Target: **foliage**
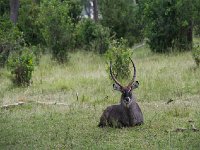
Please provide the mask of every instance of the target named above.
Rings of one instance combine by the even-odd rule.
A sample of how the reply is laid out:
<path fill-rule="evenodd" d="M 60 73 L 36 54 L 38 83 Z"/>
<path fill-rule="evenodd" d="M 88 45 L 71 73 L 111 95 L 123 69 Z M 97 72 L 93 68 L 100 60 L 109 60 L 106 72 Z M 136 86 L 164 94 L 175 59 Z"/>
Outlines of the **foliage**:
<path fill-rule="evenodd" d="M 133 54 L 131 50 L 127 48 L 127 41 L 123 39 L 119 40 L 121 41 L 116 41 L 114 40 L 106 54 L 107 61 L 108 60 L 112 62 L 113 70 L 114 74 L 116 74 L 116 78 L 121 79 L 128 79 L 126 78 L 130 77 L 130 71 L 129 67 L 130 59 L 132 55 Z M 108 74 L 110 74 L 109 69 L 107 69 Z"/>
<path fill-rule="evenodd" d="M 200 36 L 200 20 L 198 24 L 199 25 L 196 25 L 194 29 L 195 29 L 195 33 L 194 34 L 198 36 Z"/>
<path fill-rule="evenodd" d="M 73 26 L 71 19 L 68 15 L 69 11 L 69 7 L 67 2 L 65 1 L 61 2 L 56 0 L 44 0 L 41 4 L 39 17 L 39 21 L 42 27 L 41 30 L 43 36 L 48 47 L 51 49 L 53 58 L 55 58 L 58 62 L 63 63 L 67 61 L 68 59 L 68 52 L 74 45 Z"/>
<path fill-rule="evenodd" d="M 34 69 L 34 56 L 32 52 L 27 48 L 25 48 L 21 50 L 23 51 L 12 53 L 11 57 L 9 57 L 8 66 L 9 70 L 10 69 L 13 76 L 13 80 L 12 78 L 13 83 L 19 86 L 28 86 L 30 84 L 32 76 L 32 73 Z"/>
<path fill-rule="evenodd" d="M 147 21 L 148 22 L 146 27 L 145 30 L 146 35 L 148 38 L 148 44 L 149 44 L 152 51 L 159 52 L 163 52 L 168 51 L 168 48 L 173 47 L 173 40 L 177 33 L 176 29 L 175 6 L 174 7 L 175 3 L 174 1 L 171 1 L 171 3 L 167 1 L 161 1 L 158 0 L 150 2 L 149 3 L 145 8 L 145 18 Z"/>
<path fill-rule="evenodd" d="M 95 26 L 95 22 L 90 19 L 85 19 L 81 21 L 80 21 L 78 25 L 77 24 L 76 33 L 76 41 L 77 47 L 82 47 L 83 45 L 88 46 L 89 46 L 90 41 L 94 40 L 95 38 L 94 34 Z"/>
<path fill-rule="evenodd" d="M 17 27 L 14 26 L 6 16 L 2 16 L 4 17 L 0 17 L 0 50 L 0 66 L 3 67 L 6 63 L 9 56 L 10 52 L 19 50 L 24 44 L 24 40 L 22 34 Z"/>
<path fill-rule="evenodd" d="M 194 47 L 192 52 L 193 58 L 197 66 L 199 67 L 200 63 L 200 49 L 199 45 L 195 47 Z"/>
<path fill-rule="evenodd" d="M 68 15 L 71 19 L 74 25 L 76 25 L 81 19 L 81 15 L 80 15 L 82 11 L 82 9 L 83 9 L 81 4 L 81 0 L 63 0 L 66 1 L 69 7 Z"/>
<path fill-rule="evenodd" d="M 108 50 L 110 41 L 110 29 L 99 24 L 96 24 L 96 27 L 94 32 L 95 38 L 92 42 L 91 41 L 92 47 L 93 49 L 101 54 L 105 53 Z"/>
<path fill-rule="evenodd" d="M 99 2 L 99 6 L 102 17 L 101 22 L 104 26 L 109 27 L 114 35 L 116 34 L 116 38 L 120 39 L 122 37 L 128 41 L 129 46 L 131 46 L 135 43 L 142 40 L 143 36 L 142 29 L 143 31 L 143 26 L 141 21 L 141 17 L 140 15 L 141 13 L 139 5 L 135 5 L 133 1 L 131 0 L 102 0 L 100 1 Z"/>
<path fill-rule="evenodd" d="M 194 12 L 194 21 L 193 19 L 195 33 L 193 34 L 200 36 L 200 4 L 198 0 L 196 0 L 193 2 Z"/>
<path fill-rule="evenodd" d="M 194 11 L 192 2 L 187 0 L 187 1 L 178 0 L 164 1 L 157 0 L 153 1 L 147 0 L 144 9 L 144 14 L 146 22 L 145 32 L 148 39 L 148 43 L 153 52 L 168 52 L 172 50 L 170 49 L 186 50 L 191 49 L 192 43 L 192 29 L 193 13 Z"/>
<path fill-rule="evenodd" d="M 35 60 L 34 58 L 35 62 L 35 64 L 39 65 L 40 60 L 42 55 L 44 52 L 45 51 L 41 49 L 43 48 L 39 45 L 35 46 L 35 45 L 31 46 L 29 48 L 34 55 Z"/>
<path fill-rule="evenodd" d="M 80 21 L 78 25 L 77 24 L 76 35 L 76 43 L 77 47 L 79 47 L 84 46 L 86 50 L 87 49 L 90 50 L 94 50 L 100 53 L 101 54 L 106 52 L 108 48 L 109 44 L 110 30 L 106 27 L 103 26 L 99 24 L 94 22 L 93 20 L 89 19 L 85 19 L 81 21 Z"/>
<path fill-rule="evenodd" d="M 9 1 L 7 0 L 0 0 L 0 16 L 2 16 L 6 14 L 9 14 Z"/>
<path fill-rule="evenodd" d="M 20 30 L 21 31 L 22 31 L 24 36 L 25 42 L 31 45 L 44 44 L 44 40 L 42 36 L 42 34 L 40 30 L 40 26 L 38 23 L 38 16 L 40 12 L 39 9 L 39 4 L 32 0 L 21 0 L 20 3 L 19 14 L 17 25 Z"/>
<path fill-rule="evenodd" d="M 194 5 L 196 0 L 179 0 L 177 1 L 176 2 L 176 6 L 175 4 L 176 10 L 176 15 L 175 15 L 177 22 L 177 36 L 174 43 L 175 43 L 175 47 L 181 50 L 191 50 L 192 48 L 193 24 L 195 16 L 194 12 L 195 10 Z"/>

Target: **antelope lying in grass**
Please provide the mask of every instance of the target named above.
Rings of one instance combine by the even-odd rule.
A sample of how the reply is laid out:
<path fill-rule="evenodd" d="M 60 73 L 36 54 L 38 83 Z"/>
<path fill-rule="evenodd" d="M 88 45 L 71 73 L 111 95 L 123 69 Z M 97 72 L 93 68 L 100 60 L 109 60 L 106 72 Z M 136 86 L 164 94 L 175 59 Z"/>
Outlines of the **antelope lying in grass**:
<path fill-rule="evenodd" d="M 110 62 L 110 74 L 115 83 L 113 85 L 114 90 L 120 91 L 122 93 L 121 98 L 120 104 L 107 107 L 104 111 L 100 119 L 99 127 L 111 126 L 112 127 L 120 127 L 118 128 L 125 127 L 130 127 L 143 124 L 143 115 L 141 110 L 139 106 L 136 101 L 136 98 L 134 94 L 132 94 L 133 89 L 134 89 L 138 88 L 139 84 L 139 82 L 135 80 L 136 78 L 136 68 L 132 60 L 130 59 L 132 63 L 134 72 L 132 81 L 127 85 L 129 86 L 122 86 L 118 80 L 114 77 L 112 70 L 112 65 Z"/>

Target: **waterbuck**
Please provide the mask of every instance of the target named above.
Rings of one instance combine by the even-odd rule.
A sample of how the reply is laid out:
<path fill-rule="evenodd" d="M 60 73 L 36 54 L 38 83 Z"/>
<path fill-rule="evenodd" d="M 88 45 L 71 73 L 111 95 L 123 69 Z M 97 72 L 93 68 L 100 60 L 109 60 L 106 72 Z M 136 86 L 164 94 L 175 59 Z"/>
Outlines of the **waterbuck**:
<path fill-rule="evenodd" d="M 140 82 L 136 81 L 136 68 L 133 62 L 130 57 L 133 67 L 133 70 L 134 72 L 132 81 L 127 85 L 129 86 L 122 86 L 118 80 L 117 82 L 117 80 L 113 74 L 112 67 L 112 63 L 110 63 L 110 74 L 115 83 L 113 85 L 114 90 L 120 91 L 122 93 L 121 97 L 120 104 L 107 107 L 104 111 L 100 119 L 99 127 L 103 127 L 108 126 L 121 128 L 122 127 L 130 127 L 143 124 L 143 115 L 141 110 L 139 106 L 136 101 L 136 98 L 134 94 L 132 94 L 133 89 L 139 88 L 138 87 Z"/>

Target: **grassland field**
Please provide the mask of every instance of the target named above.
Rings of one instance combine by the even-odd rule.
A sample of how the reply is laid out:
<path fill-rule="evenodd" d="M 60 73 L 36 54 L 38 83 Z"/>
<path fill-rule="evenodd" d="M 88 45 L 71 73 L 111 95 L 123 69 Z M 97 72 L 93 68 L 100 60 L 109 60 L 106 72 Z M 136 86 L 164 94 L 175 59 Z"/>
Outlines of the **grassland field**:
<path fill-rule="evenodd" d="M 15 87 L 9 79 L 10 75 L 9 71 L 5 68 L 0 70 L 0 106 L 11 104 L 18 102 L 24 102 L 24 105 L 14 107 L 6 109 L 0 108 L 0 149 L 26 149 L 77 149 L 84 150 L 89 149 L 94 150 L 99 149 L 120 150 L 124 149 L 147 150 L 183 150 L 187 149 L 196 150 L 200 149 L 200 131 L 195 132 L 191 130 L 193 125 L 200 130 L 200 68 L 197 68 L 190 52 L 166 54 L 156 54 L 151 52 L 147 46 L 144 46 L 135 50 L 132 57 L 137 67 L 137 79 L 140 83 L 140 87 L 134 91 L 138 102 L 144 114 L 145 124 L 137 127 L 117 129 L 108 127 L 103 129 L 97 127 L 98 122 L 103 110 L 109 105 L 120 103 L 120 93 L 112 89 L 112 83 L 106 71 L 106 61 L 104 57 L 91 52 L 78 51 L 70 54 L 70 61 L 64 65 L 60 65 L 55 62 L 51 61 L 50 55 L 43 55 L 39 64 L 35 69 L 32 80 L 34 82 L 28 87 Z M 188 129 L 181 132 L 177 131 L 178 128 Z M 132 79 L 127 79 L 124 84 L 128 83 Z M 170 99 L 172 102 L 167 104 Z"/>

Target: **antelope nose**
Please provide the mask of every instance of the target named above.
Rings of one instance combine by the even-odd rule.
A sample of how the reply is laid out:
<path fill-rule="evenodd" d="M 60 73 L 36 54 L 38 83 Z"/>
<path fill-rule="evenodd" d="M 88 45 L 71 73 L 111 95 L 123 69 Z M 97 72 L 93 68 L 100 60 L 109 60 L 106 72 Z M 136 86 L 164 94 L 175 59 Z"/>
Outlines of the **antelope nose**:
<path fill-rule="evenodd" d="M 128 97 L 126 97 L 125 100 L 126 102 L 130 102 L 130 98 Z"/>

